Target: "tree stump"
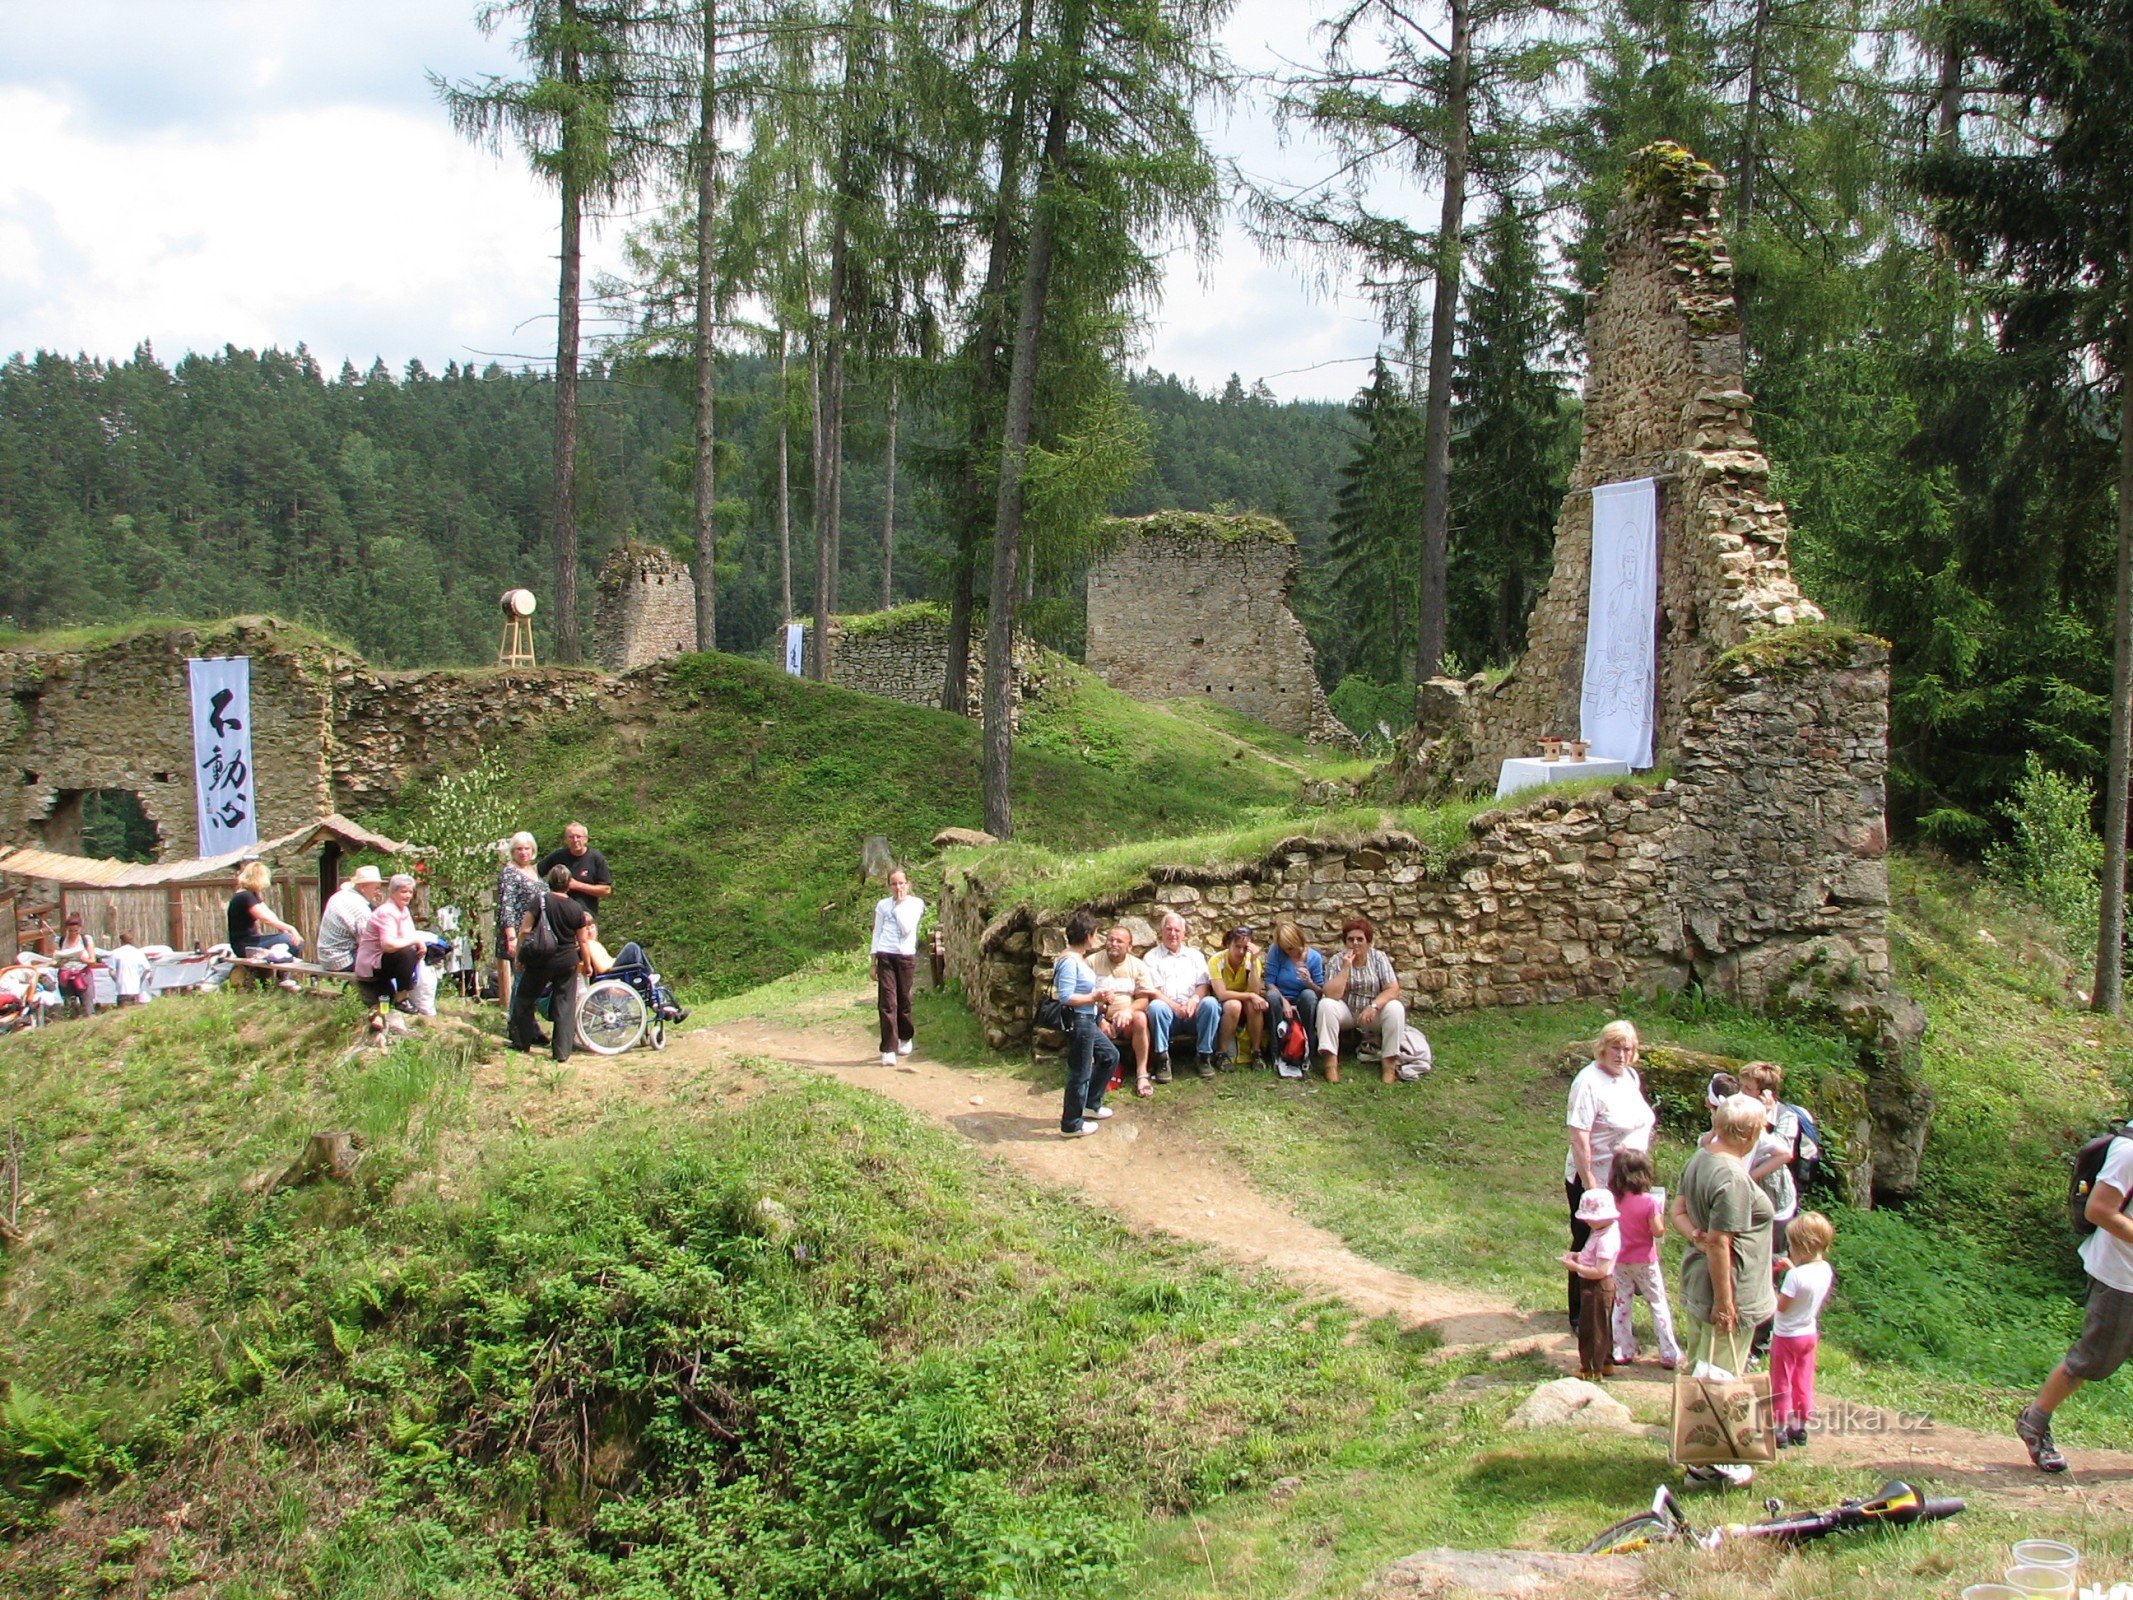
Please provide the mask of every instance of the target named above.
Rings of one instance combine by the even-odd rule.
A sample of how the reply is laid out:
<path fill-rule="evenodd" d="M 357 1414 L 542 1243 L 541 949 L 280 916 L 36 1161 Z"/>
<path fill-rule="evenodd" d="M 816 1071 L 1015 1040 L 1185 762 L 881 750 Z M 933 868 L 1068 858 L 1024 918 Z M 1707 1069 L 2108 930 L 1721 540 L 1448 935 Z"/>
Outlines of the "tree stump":
<path fill-rule="evenodd" d="M 299 1185 L 323 1179 L 343 1183 L 353 1177 L 360 1156 L 355 1134 L 347 1131 L 324 1131 L 311 1134 L 303 1154 L 269 1189 Z"/>

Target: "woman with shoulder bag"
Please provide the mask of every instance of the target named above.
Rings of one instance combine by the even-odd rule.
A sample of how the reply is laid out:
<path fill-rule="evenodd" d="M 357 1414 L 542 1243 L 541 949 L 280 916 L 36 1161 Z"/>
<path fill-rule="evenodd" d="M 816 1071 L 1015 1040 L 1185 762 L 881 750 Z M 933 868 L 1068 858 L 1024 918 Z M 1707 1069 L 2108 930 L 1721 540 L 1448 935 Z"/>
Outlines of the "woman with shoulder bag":
<path fill-rule="evenodd" d="M 576 1041 L 575 1016 L 580 965 L 597 928 L 589 914 L 564 893 L 571 879 L 569 867 L 559 864 L 547 874 L 548 892 L 522 914 L 518 929 L 518 981 L 514 984 L 508 1035 L 513 1049 L 530 1053 L 539 1035 L 533 1011 L 543 993 L 551 996 L 551 1053 L 557 1063 L 567 1063 Z"/>

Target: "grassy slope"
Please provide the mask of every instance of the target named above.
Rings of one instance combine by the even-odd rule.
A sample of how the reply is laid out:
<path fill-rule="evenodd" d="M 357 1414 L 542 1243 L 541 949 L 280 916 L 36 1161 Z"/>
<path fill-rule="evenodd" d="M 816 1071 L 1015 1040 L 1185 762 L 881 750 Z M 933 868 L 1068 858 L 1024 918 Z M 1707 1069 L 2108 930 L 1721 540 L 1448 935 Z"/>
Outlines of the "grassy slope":
<path fill-rule="evenodd" d="M 1303 1468 L 1379 1415 L 1404 1415 L 1428 1386 L 1394 1336 L 1347 1339 L 1348 1321 L 982 1170 L 966 1146 L 878 1100 L 787 1069 L 684 1077 L 653 1103 L 573 1108 L 566 1076 L 505 1070 L 481 1043 L 335 1058 L 353 1010 L 221 995 L 52 1031 L 0 1048 L 0 1080 L 29 1150 L 31 1241 L 6 1258 L 0 1487 L 19 1534 L 6 1559 L 8 1594 L 163 1593 L 197 1576 L 228 1596 L 750 1592 L 766 1595 L 1078 1592 L 1130 1563 L 1148 1514 Z M 285 1163 L 312 1126 L 355 1126 L 370 1143 L 356 1182 L 249 1193 L 243 1180 Z"/>
<path fill-rule="evenodd" d="M 2044 1377 L 2078 1327 L 2082 1278 L 2063 1216 L 2069 1151 L 2119 1115 L 2133 1086 L 2133 1030 L 2070 1007 L 2067 966 L 2034 919 L 1958 869 L 1902 856 L 1894 863 L 1898 976 L 1927 1006 L 1931 1020 L 1923 1062 L 1938 1099 L 1921 1194 L 1905 1214 L 1844 1212 L 1826 1192 L 1814 1201 L 1838 1221 L 1838 1288 L 1826 1321 L 1823 1380 L 1832 1391 L 1997 1428 L 2018 1398 Z M 1279 1085 L 1250 1074 L 1175 1090 L 1202 1131 L 1225 1146 L 1271 1192 L 1284 1193 L 1367 1255 L 1417 1275 L 1490 1289 L 1542 1308 L 1559 1297 L 1561 1109 L 1568 1085 L 1563 1056 L 1592 1036 L 1609 1012 L 1580 1005 L 1427 1018 L 1438 1070 L 1418 1091 L 1362 1083 Z M 1627 1005 L 1647 1041 L 1781 1061 L 1794 1070 L 1842 1067 L 1849 1053 L 1842 1041 L 1693 1000 Z M 2062 1413 L 2068 1439 L 2119 1443 L 2133 1417 L 2133 1388 L 2099 1385 Z M 1663 1181 L 1679 1170 L 1701 1125 L 1689 1107 L 1669 1118 L 1656 1151 Z"/>
<path fill-rule="evenodd" d="M 640 938 L 698 994 L 732 994 L 787 972 L 820 953 L 861 943 L 873 894 L 858 875 L 864 838 L 881 833 L 899 857 L 923 863 L 940 828 L 981 825 L 976 722 L 788 678 L 759 662 L 707 655 L 682 662 L 675 678 L 685 700 L 640 723 L 562 725 L 511 752 L 524 784 L 524 815 L 546 843 L 569 817 L 583 818 L 614 868 L 618 888 L 601 920 L 610 935 Z M 1294 807 L 1303 778 L 1189 715 L 1134 703 L 1074 669 L 1064 667 L 1046 701 L 1025 709 L 1014 796 L 1019 837 L 1058 849 L 1085 850 L 1144 834 L 1173 834 L 1263 817 Z M 921 865 L 921 893 L 933 875 Z"/>

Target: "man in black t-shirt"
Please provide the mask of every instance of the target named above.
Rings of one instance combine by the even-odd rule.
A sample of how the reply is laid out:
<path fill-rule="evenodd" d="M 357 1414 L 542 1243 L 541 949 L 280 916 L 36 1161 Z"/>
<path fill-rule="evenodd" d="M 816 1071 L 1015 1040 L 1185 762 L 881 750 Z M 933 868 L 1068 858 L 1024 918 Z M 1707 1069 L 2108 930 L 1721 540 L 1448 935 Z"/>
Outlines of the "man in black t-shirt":
<path fill-rule="evenodd" d="M 597 917 L 600 911 L 600 901 L 612 893 L 611 873 L 602 853 L 589 846 L 589 832 L 583 823 L 573 821 L 565 829 L 563 846 L 548 853 L 538 864 L 538 872 L 544 879 L 553 867 L 560 865 L 570 868 L 569 898 L 590 915 Z"/>

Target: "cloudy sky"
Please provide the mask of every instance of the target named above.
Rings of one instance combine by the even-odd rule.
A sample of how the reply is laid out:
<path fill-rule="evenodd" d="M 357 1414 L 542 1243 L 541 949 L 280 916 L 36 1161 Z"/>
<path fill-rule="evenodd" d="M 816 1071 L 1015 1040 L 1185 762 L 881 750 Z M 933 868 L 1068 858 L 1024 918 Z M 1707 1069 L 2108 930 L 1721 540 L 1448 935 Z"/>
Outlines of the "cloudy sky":
<path fill-rule="evenodd" d="M 44 348 L 122 356 L 146 338 L 166 361 L 189 349 L 307 343 L 324 363 L 539 357 L 553 339 L 555 200 L 514 161 L 471 147 L 453 133 L 428 81 L 512 69 L 506 43 L 480 36 L 469 0 L 71 0 L 65 4 L 0 4 L 0 338 L 0 354 Z M 1288 397 L 1350 394 L 1376 339 L 1375 317 L 1359 299 L 1308 293 L 1291 266 L 1270 262 L 1231 224 L 1212 263 L 1179 253 L 1147 343 L 1147 362 L 1212 387 L 1234 370 Z M 1264 112 L 1250 101 L 1210 123 L 1211 143 L 1256 176 L 1308 181 L 1325 169 L 1322 152 L 1280 145 Z M 1297 0 L 1242 0 L 1228 32 L 1232 57 L 1251 68 L 1311 54 L 1307 8 Z M 593 269 L 614 263 L 627 218 L 602 226 L 588 252 Z"/>

